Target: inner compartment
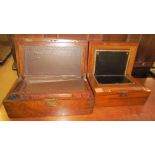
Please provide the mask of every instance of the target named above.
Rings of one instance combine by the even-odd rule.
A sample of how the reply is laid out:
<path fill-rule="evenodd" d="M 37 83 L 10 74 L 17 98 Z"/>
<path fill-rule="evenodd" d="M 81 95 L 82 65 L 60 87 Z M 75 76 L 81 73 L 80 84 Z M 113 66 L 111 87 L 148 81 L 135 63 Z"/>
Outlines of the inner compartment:
<path fill-rule="evenodd" d="M 95 76 L 98 83 L 103 84 L 117 84 L 132 83 L 126 76 L 126 69 L 128 64 L 129 54 L 129 50 L 96 50 L 95 55 L 96 59 L 95 64 Z"/>
<path fill-rule="evenodd" d="M 40 82 L 36 80 L 23 80 L 19 81 L 12 91 L 10 95 L 9 94 L 8 99 L 14 100 L 15 99 L 38 99 L 43 98 L 58 97 L 71 97 L 72 94 L 85 93 L 89 93 L 88 90 L 86 82 L 82 79 L 72 79 L 68 80 L 56 81 L 51 82 L 53 81 Z"/>
<path fill-rule="evenodd" d="M 103 84 L 118 84 L 123 83 L 121 84 L 126 83 L 131 83 L 131 81 L 125 76 L 95 76 L 95 77 L 98 82 L 98 83 Z"/>

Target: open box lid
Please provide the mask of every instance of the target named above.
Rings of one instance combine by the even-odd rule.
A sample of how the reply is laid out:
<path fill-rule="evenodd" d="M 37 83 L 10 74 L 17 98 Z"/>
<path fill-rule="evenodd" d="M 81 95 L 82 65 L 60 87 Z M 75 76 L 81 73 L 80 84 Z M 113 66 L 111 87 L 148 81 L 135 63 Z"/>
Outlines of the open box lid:
<path fill-rule="evenodd" d="M 25 77 L 59 77 L 63 76 L 68 77 L 84 77 L 86 73 L 87 52 L 88 44 L 86 41 L 72 40 L 61 40 L 53 39 L 47 38 L 49 39 L 41 38 L 14 38 L 15 45 L 16 49 L 16 54 L 19 73 L 20 76 Z"/>
<path fill-rule="evenodd" d="M 120 42 L 113 42 L 95 41 L 91 41 L 89 45 L 89 53 L 88 70 L 89 74 L 97 75 L 98 76 L 102 75 L 106 76 L 111 75 L 109 76 L 124 75 L 131 75 L 132 70 L 134 63 L 135 58 L 137 50 L 138 44 L 134 43 Z"/>

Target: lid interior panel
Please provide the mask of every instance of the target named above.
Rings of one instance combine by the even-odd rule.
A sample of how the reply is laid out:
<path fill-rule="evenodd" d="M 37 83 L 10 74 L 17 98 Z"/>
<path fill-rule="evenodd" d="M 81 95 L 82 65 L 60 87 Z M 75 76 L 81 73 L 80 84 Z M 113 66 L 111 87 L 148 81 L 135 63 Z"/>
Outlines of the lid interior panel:
<path fill-rule="evenodd" d="M 95 54 L 96 58 L 95 67 L 95 75 L 124 75 L 126 71 L 129 55 L 129 51 L 127 50 L 118 51 L 112 50 L 96 50 Z"/>
<path fill-rule="evenodd" d="M 58 76 L 62 75 L 67 76 L 76 76 L 81 77 L 81 65 L 82 49 L 78 46 L 41 46 L 37 45 L 33 46 L 32 45 L 30 46 L 24 46 L 23 49 L 23 55 L 24 67 L 25 75 L 28 76 L 46 76 L 50 75 L 54 76 Z"/>
<path fill-rule="evenodd" d="M 128 63 L 129 55 L 129 50 L 96 50 L 95 55 L 96 59 L 95 66 L 95 77 L 98 83 L 101 84 L 118 84 L 133 83 L 124 75 L 126 75 L 126 71 Z"/>

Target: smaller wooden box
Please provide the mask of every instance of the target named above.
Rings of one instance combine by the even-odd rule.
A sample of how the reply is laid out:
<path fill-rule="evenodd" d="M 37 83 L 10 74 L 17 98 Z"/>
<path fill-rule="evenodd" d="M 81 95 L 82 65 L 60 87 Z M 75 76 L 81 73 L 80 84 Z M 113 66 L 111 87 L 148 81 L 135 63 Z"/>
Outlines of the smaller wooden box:
<path fill-rule="evenodd" d="M 136 54 L 138 45 L 135 43 L 113 42 L 93 41 L 89 43 L 89 53 L 88 68 L 88 72 L 87 76 L 95 97 L 95 106 L 112 106 L 125 105 L 144 104 L 148 97 L 150 93 L 150 89 L 146 88 L 139 83 L 137 81 L 134 77 L 131 76 L 131 74 Z"/>
<path fill-rule="evenodd" d="M 27 117 L 39 117 L 59 115 L 68 115 L 87 114 L 92 112 L 94 104 L 94 98 L 91 90 L 86 78 L 87 62 L 88 43 L 84 41 L 72 40 L 58 40 L 39 38 L 14 38 L 15 42 L 17 61 L 19 73 L 19 78 L 13 87 L 8 94 L 4 101 L 4 106 L 10 118 Z"/>

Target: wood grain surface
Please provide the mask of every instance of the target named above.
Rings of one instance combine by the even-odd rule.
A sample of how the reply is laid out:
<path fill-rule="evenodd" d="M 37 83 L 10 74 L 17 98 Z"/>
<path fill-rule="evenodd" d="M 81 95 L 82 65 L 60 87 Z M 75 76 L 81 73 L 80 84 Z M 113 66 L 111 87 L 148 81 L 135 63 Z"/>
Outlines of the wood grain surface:
<path fill-rule="evenodd" d="M 88 115 L 69 116 L 53 117 L 44 117 L 32 118 L 14 119 L 11 120 L 23 120 L 43 121 L 58 120 L 65 121 L 69 120 L 79 121 L 148 121 L 155 120 L 155 79 L 151 78 L 145 78 L 143 79 L 138 79 L 138 81 L 146 86 L 151 89 L 152 92 L 144 105 L 138 105 L 126 106 L 108 107 L 98 107 L 94 108 L 93 113 Z"/>
<path fill-rule="evenodd" d="M 155 120 L 155 79 L 151 78 L 139 78 L 138 81 L 143 84 L 150 89 L 151 89 L 151 93 L 149 97 L 144 105 L 124 106 L 110 107 L 94 108 L 93 114 L 87 115 L 69 116 L 45 117 L 31 118 L 17 119 L 13 119 L 11 120 L 26 121 L 52 121 L 50 120 L 57 121 L 72 121 L 70 120 L 79 121 L 119 121 L 117 120 L 124 121 L 137 121 L 135 120 L 142 121 L 146 121 Z M 16 80 L 17 76 L 16 72 L 12 70 L 11 65 L 12 67 L 13 60 L 11 56 L 4 65 L 5 66 L 0 66 L 0 77 L 1 82 L 0 85 L 0 120 L 3 121 L 7 121 L 12 119 L 9 119 L 3 105 L 1 103 L 7 93 L 13 84 L 14 81 Z"/>

